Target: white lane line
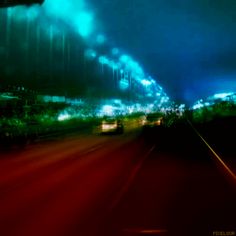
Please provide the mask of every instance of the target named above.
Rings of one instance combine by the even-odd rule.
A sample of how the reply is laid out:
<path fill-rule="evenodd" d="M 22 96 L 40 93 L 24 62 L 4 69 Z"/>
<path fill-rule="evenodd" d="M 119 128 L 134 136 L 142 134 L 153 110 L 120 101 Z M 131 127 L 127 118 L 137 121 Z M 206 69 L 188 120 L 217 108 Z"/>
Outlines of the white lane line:
<path fill-rule="evenodd" d="M 235 182 L 236 180 L 236 176 L 233 172 L 226 164 L 222 159 L 213 149 L 201 135 L 195 128 L 188 119 L 188 122 L 197 134 L 202 140 L 214 155 L 221 164 L 230 175 L 234 180 Z"/>

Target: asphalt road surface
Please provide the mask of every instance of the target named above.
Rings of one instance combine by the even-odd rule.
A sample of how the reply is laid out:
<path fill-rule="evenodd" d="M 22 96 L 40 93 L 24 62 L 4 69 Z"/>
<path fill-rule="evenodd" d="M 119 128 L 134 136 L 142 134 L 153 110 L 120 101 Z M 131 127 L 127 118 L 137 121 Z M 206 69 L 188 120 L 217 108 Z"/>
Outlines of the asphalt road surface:
<path fill-rule="evenodd" d="M 225 158 L 212 150 L 212 145 L 187 123 L 168 129 L 152 129 L 144 133 L 141 128 L 132 129 L 121 135 L 111 135 L 85 134 L 30 145 L 24 149 L 17 149 L 0 153 L 0 236 L 121 236 L 154 235 L 188 236 L 195 235 L 236 235 L 236 192 L 235 163 L 233 151 Z"/>

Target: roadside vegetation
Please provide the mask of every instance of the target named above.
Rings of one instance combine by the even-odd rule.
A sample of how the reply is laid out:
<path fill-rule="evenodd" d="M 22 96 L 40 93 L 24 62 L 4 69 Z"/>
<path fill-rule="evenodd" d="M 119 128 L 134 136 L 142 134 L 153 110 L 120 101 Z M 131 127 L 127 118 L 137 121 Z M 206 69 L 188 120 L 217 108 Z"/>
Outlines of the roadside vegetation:
<path fill-rule="evenodd" d="M 233 102 L 226 101 L 223 101 L 216 103 L 213 105 L 209 106 L 205 106 L 196 110 L 192 111 L 192 121 L 195 123 L 204 123 L 216 120 L 227 118 L 232 117 L 230 118 L 236 117 L 236 104 Z"/>

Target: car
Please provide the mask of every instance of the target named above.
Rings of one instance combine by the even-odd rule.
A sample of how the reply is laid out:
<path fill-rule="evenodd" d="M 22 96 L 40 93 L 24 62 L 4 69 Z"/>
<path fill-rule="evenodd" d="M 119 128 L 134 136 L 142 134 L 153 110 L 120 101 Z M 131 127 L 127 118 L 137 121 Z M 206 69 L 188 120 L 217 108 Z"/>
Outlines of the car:
<path fill-rule="evenodd" d="M 124 131 L 124 127 L 123 123 L 121 119 L 113 118 L 105 118 L 107 119 L 103 119 L 101 123 L 100 130 L 102 134 L 108 133 L 107 134 L 111 133 L 118 134 L 122 134 Z"/>
<path fill-rule="evenodd" d="M 163 114 L 161 113 L 151 113 L 146 115 L 146 119 L 144 121 L 144 128 L 148 128 L 159 127 L 163 126 L 164 120 Z"/>

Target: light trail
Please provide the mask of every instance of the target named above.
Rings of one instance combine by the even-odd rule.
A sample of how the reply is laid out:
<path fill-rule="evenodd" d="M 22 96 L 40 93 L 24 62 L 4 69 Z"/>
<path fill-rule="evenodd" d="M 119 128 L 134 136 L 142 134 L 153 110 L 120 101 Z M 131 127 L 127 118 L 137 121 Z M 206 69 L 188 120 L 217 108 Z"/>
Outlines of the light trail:
<path fill-rule="evenodd" d="M 187 120 L 190 125 L 196 133 L 201 139 L 210 150 L 213 154 L 214 156 L 217 160 L 223 167 L 226 171 L 233 179 L 236 183 L 236 176 L 233 171 L 232 171 L 222 159 L 214 150 L 202 136 L 196 129 L 189 120 Z"/>

